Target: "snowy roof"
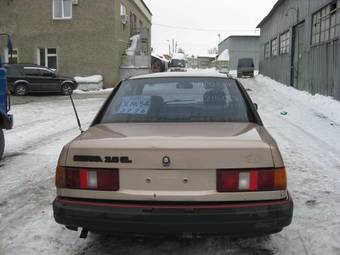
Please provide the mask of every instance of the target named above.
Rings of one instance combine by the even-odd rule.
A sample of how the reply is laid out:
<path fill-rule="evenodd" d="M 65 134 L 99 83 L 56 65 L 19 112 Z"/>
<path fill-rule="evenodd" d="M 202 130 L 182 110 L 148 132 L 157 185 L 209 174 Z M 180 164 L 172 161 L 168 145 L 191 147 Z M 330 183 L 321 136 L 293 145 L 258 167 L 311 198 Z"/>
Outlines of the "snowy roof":
<path fill-rule="evenodd" d="M 197 58 L 216 58 L 217 56 L 217 54 L 201 54 L 203 55 L 198 55 Z"/>
<path fill-rule="evenodd" d="M 156 58 L 160 60 L 165 62 L 169 62 L 169 60 L 168 60 L 162 56 L 160 55 L 154 54 L 156 53 L 151 53 L 151 56 Z"/>
<path fill-rule="evenodd" d="M 227 49 L 223 51 L 219 56 L 217 60 L 220 61 L 229 61 L 230 59 L 229 50 Z"/>
<path fill-rule="evenodd" d="M 185 60 L 186 58 L 185 54 L 181 53 L 174 53 L 172 57 L 172 59 Z"/>

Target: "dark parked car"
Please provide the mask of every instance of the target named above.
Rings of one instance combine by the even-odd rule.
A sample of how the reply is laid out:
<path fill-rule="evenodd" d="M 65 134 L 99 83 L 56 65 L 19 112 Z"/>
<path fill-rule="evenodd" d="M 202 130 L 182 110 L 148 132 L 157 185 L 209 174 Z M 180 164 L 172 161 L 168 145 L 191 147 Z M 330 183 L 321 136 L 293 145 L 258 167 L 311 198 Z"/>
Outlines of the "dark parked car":
<path fill-rule="evenodd" d="M 255 69 L 254 62 L 252 58 L 242 58 L 244 59 L 239 59 L 237 71 L 237 76 L 238 78 L 245 77 L 254 77 L 254 73 Z"/>
<path fill-rule="evenodd" d="M 14 64 L 10 65 L 6 65 L 5 68 L 7 69 L 8 81 L 8 87 L 11 93 L 18 96 L 24 96 L 30 93 L 38 93 L 42 92 L 47 93 L 60 93 L 64 95 L 67 95 L 77 88 L 77 83 L 73 78 L 62 76 L 58 76 L 55 71 L 43 66 L 28 64 Z"/>

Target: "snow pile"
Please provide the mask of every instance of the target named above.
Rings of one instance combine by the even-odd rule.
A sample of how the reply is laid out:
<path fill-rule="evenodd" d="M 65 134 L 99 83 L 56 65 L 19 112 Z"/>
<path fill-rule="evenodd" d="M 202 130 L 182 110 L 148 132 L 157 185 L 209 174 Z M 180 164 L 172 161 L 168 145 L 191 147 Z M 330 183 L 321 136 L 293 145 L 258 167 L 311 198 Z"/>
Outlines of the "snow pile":
<path fill-rule="evenodd" d="M 328 119 L 336 124 L 340 125 L 340 102 L 330 97 L 324 96 L 319 94 L 313 95 L 305 91 L 299 91 L 292 87 L 287 86 L 269 78 L 259 75 L 256 80 L 266 86 L 271 87 L 276 90 L 277 95 L 284 95 L 288 97 L 293 101 L 298 102 L 303 102 L 305 105 L 307 107 L 320 117 L 324 119 Z"/>
<path fill-rule="evenodd" d="M 106 88 L 108 89 L 93 90 L 89 91 L 79 90 L 75 90 L 74 93 L 77 94 L 87 94 L 98 95 L 107 94 L 112 92 L 113 88 Z"/>
<path fill-rule="evenodd" d="M 75 79 L 78 84 L 78 90 L 84 91 L 99 90 L 103 88 L 103 76 L 101 75 L 92 75 L 94 76 L 82 77 L 78 77 L 80 76 L 75 77 Z"/>

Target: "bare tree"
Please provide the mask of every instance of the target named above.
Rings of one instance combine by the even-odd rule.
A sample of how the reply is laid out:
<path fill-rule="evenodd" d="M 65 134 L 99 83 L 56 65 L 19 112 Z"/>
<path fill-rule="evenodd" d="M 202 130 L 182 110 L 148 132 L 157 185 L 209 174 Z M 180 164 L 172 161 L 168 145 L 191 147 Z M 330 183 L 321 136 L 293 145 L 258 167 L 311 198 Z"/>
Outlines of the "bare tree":
<path fill-rule="evenodd" d="M 217 54 L 218 52 L 218 48 L 216 47 L 214 47 L 208 50 L 209 55 L 210 54 Z"/>

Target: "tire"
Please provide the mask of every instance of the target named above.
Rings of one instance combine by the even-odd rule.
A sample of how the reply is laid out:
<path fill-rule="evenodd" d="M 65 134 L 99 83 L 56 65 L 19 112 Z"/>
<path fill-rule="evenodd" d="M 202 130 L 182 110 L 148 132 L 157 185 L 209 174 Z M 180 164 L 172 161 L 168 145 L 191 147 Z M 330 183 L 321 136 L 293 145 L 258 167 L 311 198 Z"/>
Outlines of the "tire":
<path fill-rule="evenodd" d="M 5 146 L 5 142 L 4 133 L 2 129 L 0 129 L 0 159 L 2 159 L 4 151 Z"/>
<path fill-rule="evenodd" d="M 61 90 L 62 95 L 65 95 L 66 96 L 71 94 L 72 96 L 73 92 L 73 84 L 69 83 L 66 83 L 62 85 Z"/>
<path fill-rule="evenodd" d="M 27 85 L 23 84 L 17 84 L 14 89 L 14 95 L 19 96 L 24 96 L 28 95 L 28 89 Z"/>

